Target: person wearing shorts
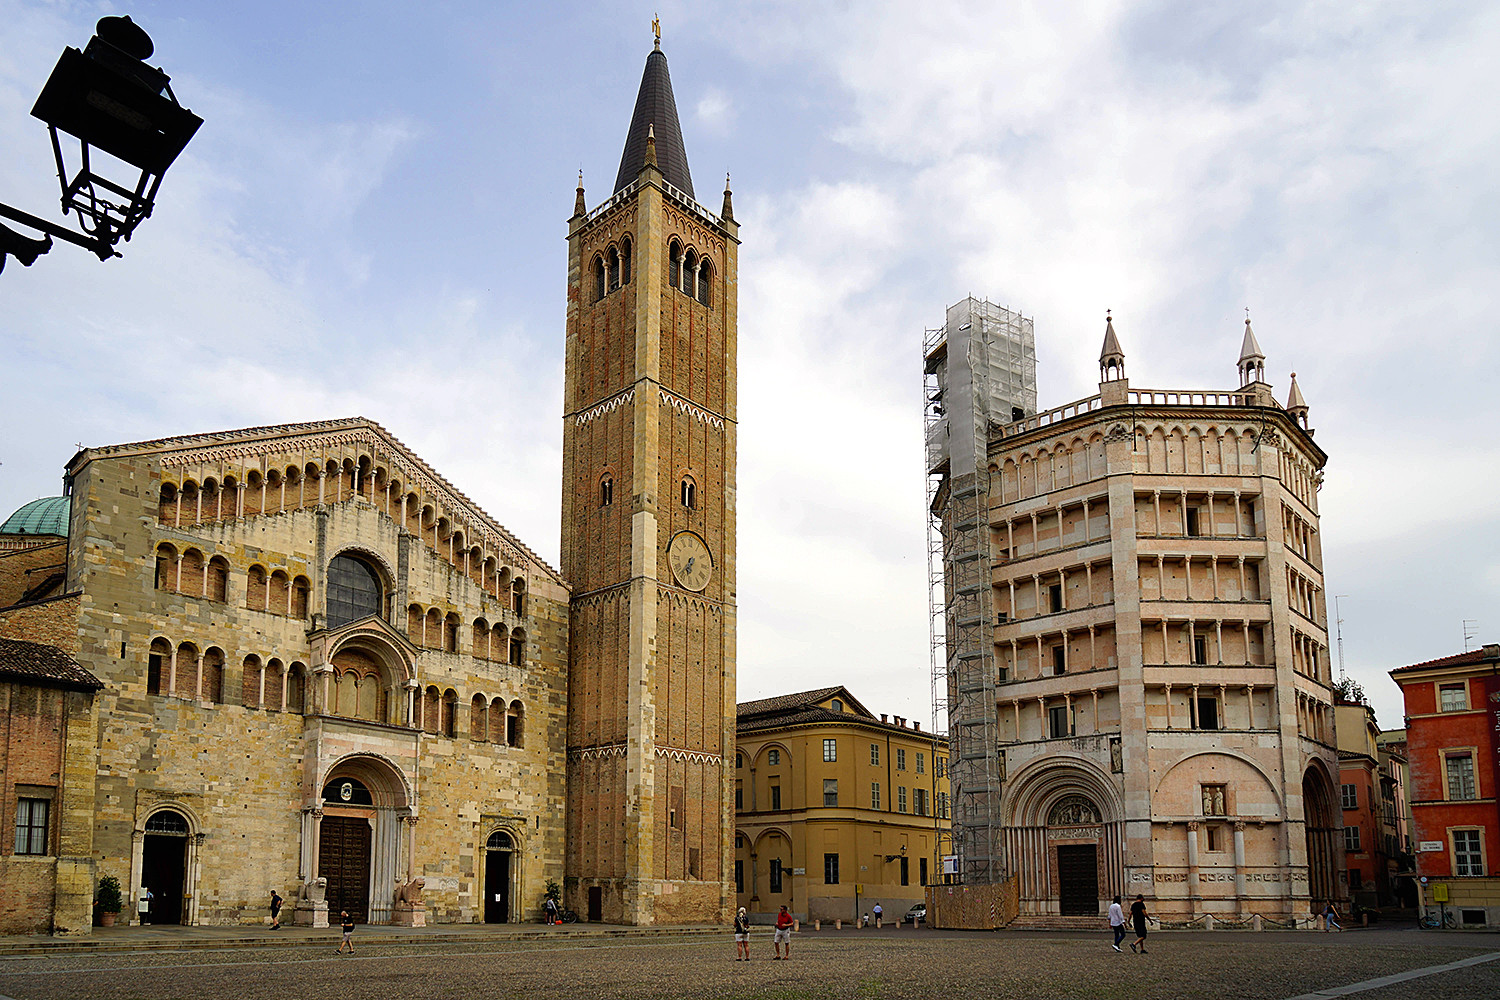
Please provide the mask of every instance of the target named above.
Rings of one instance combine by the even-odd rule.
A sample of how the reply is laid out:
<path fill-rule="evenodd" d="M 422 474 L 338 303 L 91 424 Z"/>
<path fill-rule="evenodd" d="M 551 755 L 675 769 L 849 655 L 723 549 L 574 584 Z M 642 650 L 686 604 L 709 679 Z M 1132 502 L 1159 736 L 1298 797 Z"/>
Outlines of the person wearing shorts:
<path fill-rule="evenodd" d="M 775 960 L 790 959 L 790 945 L 791 933 L 794 921 L 789 912 L 786 905 L 782 905 L 776 919 L 773 943 L 775 950 Z M 785 944 L 785 956 L 781 951 Z"/>
<path fill-rule="evenodd" d="M 745 907 L 740 907 L 734 920 L 734 938 L 736 945 L 736 961 L 750 961 L 749 942 L 749 925 Z"/>
<path fill-rule="evenodd" d="M 336 953 L 343 953 L 347 947 L 348 953 L 353 954 L 352 935 L 355 925 L 347 911 L 341 911 L 342 941 Z"/>

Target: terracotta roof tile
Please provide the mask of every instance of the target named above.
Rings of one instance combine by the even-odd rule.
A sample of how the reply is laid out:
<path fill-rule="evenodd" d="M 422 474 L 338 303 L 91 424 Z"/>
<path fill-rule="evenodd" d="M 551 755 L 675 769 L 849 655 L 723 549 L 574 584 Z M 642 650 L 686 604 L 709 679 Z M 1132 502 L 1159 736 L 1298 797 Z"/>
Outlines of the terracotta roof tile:
<path fill-rule="evenodd" d="M 57 647 L 43 644 L 11 639 L 0 639 L 0 676 L 23 681 L 29 681 L 46 686 L 90 691 L 102 689 L 104 684 L 69 655 Z"/>
<path fill-rule="evenodd" d="M 1456 667 L 1482 663 L 1495 658 L 1499 655 L 1491 645 L 1482 648 L 1397 668 L 1391 671 L 1391 674 L 1429 669 L 1439 667 Z"/>

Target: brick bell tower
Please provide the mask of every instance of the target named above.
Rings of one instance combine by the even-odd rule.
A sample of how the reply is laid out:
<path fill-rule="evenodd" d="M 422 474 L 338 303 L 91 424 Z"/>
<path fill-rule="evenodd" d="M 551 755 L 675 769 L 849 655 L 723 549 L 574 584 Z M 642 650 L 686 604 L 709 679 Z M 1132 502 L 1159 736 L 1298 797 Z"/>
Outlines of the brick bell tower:
<path fill-rule="evenodd" d="M 561 566 L 571 586 L 565 903 L 586 919 L 629 924 L 723 921 L 734 908 L 733 865 L 736 613 L 736 333 L 738 233 L 727 183 L 719 216 L 696 202 L 660 33 L 648 57 L 614 189 L 605 201 L 589 212 L 581 179 L 569 222 Z"/>

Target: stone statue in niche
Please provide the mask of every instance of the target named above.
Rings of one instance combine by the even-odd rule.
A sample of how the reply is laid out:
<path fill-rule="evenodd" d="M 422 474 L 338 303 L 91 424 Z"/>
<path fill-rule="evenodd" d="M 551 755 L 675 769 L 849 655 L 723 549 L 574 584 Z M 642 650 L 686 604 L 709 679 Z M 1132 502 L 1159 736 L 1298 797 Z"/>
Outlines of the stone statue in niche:
<path fill-rule="evenodd" d="M 1099 814 L 1091 802 L 1080 795 L 1072 795 L 1064 798 L 1054 805 L 1050 813 L 1048 822 L 1050 826 L 1084 826 L 1098 824 L 1100 820 Z"/>
<path fill-rule="evenodd" d="M 1110 741 L 1110 746 L 1111 768 L 1113 773 L 1123 773 L 1123 759 L 1122 742 L 1120 738 L 1112 738 Z"/>

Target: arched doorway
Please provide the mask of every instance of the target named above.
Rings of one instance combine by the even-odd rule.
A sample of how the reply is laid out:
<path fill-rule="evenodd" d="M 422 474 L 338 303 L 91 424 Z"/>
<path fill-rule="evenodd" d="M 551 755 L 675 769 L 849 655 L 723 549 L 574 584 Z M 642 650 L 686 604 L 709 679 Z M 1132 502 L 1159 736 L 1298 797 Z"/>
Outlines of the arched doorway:
<path fill-rule="evenodd" d="M 1302 787 L 1306 836 L 1309 893 L 1315 904 L 1342 897 L 1336 881 L 1336 873 L 1342 867 L 1342 860 L 1337 855 L 1338 846 L 1335 837 L 1342 837 L 1342 824 L 1335 819 L 1332 783 L 1322 769 L 1315 765 L 1305 772 Z"/>
<path fill-rule="evenodd" d="M 326 897 L 331 918 L 347 911 L 356 923 L 369 922 L 373 828 L 375 816 L 371 794 L 362 782 L 352 777 L 339 777 L 327 782 L 323 790 L 324 814 L 320 829 L 318 867 L 319 875 L 327 879 Z"/>
<path fill-rule="evenodd" d="M 1059 913 L 1064 916 L 1097 916 L 1099 907 L 1099 862 L 1100 814 L 1094 804 L 1082 795 L 1074 794 L 1059 799 L 1051 808 L 1048 815 L 1048 836 L 1055 850 Z"/>
<path fill-rule="evenodd" d="M 316 876 L 327 879 L 325 894 L 330 922 L 336 920 L 341 911 L 348 911 L 357 922 L 388 923 L 392 920 L 397 885 L 410 879 L 410 865 L 402 866 L 402 854 L 410 846 L 412 830 L 402 825 L 414 822 L 406 778 L 394 764 L 380 755 L 363 753 L 346 756 L 329 768 L 318 787 L 314 808 L 306 810 L 307 823 L 304 827 L 304 859 Z"/>
<path fill-rule="evenodd" d="M 182 814 L 172 810 L 161 810 L 152 815 L 146 820 L 142 849 L 141 886 L 150 894 L 147 911 L 142 915 L 143 921 L 155 924 L 183 924 L 187 879 L 188 861 L 189 823 Z"/>
<path fill-rule="evenodd" d="M 510 921 L 512 868 L 514 843 L 509 833 L 502 831 L 496 831 L 489 836 L 485 846 L 484 900 L 484 923 L 506 923 Z"/>

